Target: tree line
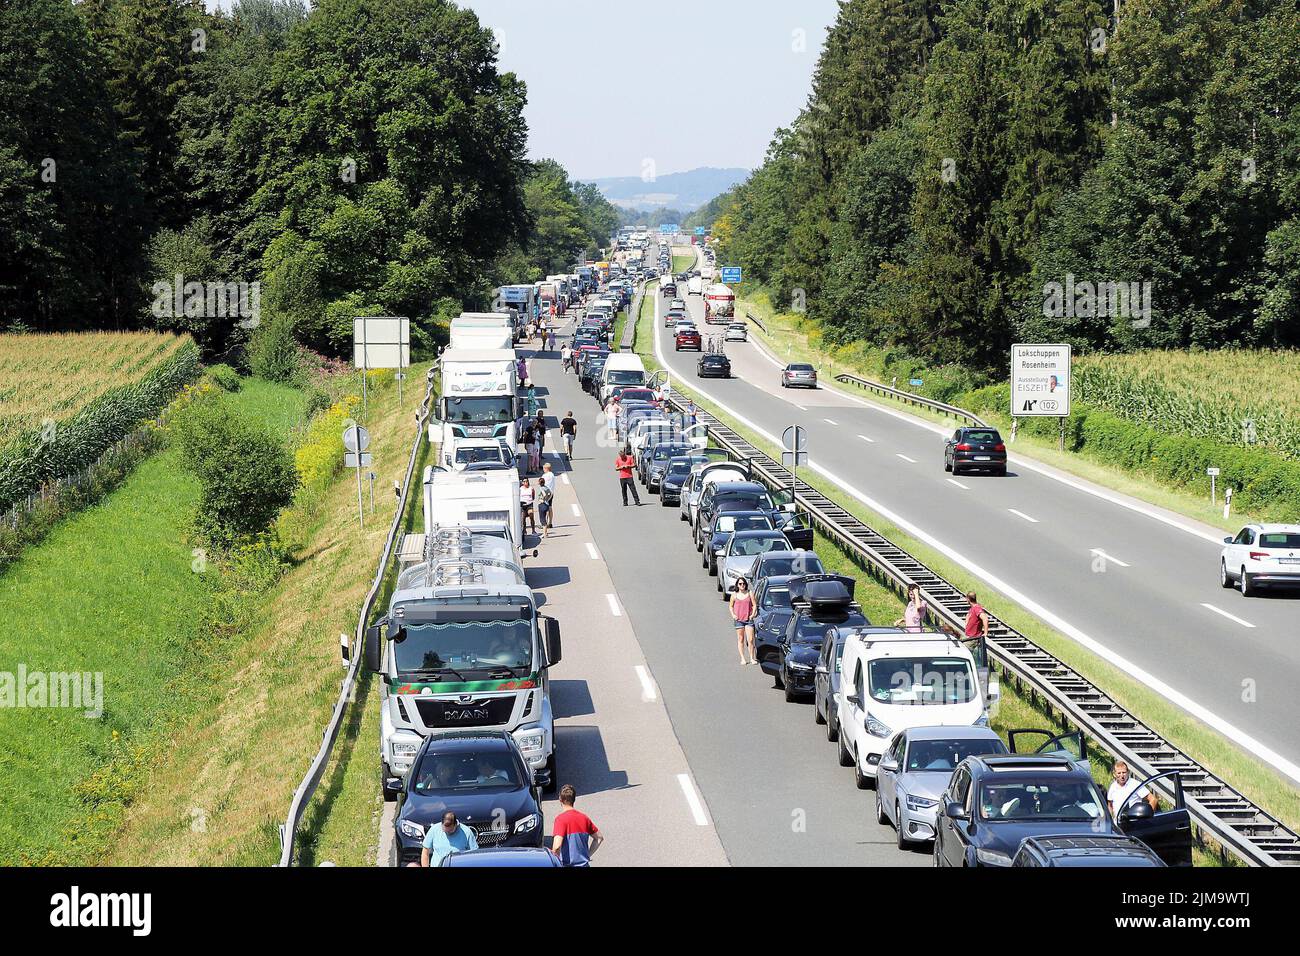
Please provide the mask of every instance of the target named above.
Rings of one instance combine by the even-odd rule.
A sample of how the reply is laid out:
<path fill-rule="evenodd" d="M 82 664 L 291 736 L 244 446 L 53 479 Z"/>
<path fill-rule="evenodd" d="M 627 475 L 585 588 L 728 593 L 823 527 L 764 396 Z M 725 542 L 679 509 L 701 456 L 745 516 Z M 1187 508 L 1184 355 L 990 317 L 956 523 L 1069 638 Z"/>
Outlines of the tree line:
<path fill-rule="evenodd" d="M 760 169 L 717 203 L 713 229 L 724 261 L 744 266 L 747 278 L 769 286 L 781 306 L 808 312 L 832 343 L 862 341 L 980 372 L 1003 371 L 1013 341 L 1069 341 L 1084 350 L 1300 346 L 1300 11 L 1289 0 L 846 0 L 821 51 L 808 104 L 789 127 L 777 130 Z"/>
<path fill-rule="evenodd" d="M 238 0 L 230 12 L 205 10 L 201 0 L 24 0 L 0 5 L 0 329 L 41 331 L 154 327 L 191 332 L 208 357 L 271 351 L 293 342 L 330 356 L 348 354 L 353 315 L 409 315 L 416 346 L 433 344 L 437 321 L 468 307 L 486 307 L 496 283 L 530 280 L 595 250 L 615 228 L 619 216 L 592 185 L 572 182 L 557 162 L 526 160 L 525 86 L 514 74 L 498 72 L 494 37 L 473 15 L 444 0 L 317 0 L 309 10 L 302 0 Z M 243 308 L 186 294 L 178 276 L 203 288 L 239 290 Z"/>

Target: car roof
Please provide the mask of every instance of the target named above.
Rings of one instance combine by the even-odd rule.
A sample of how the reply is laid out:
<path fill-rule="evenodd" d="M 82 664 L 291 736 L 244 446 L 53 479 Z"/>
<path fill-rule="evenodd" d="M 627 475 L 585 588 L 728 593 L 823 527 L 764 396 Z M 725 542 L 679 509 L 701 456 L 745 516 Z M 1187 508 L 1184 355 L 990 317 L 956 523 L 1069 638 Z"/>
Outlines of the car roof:
<path fill-rule="evenodd" d="M 976 726 L 947 725 L 947 726 L 912 727 L 903 729 L 901 733 L 905 735 L 909 741 L 918 740 L 985 740 L 1000 739 L 997 733 L 988 727 Z"/>
<path fill-rule="evenodd" d="M 984 764 L 986 769 L 996 772 L 1024 772 L 1031 773 L 1037 770 L 1045 770 L 1054 772 L 1070 770 L 1084 772 L 1076 763 L 1074 758 L 1061 755 L 1038 754 L 1032 755 L 1004 754 L 1006 755 L 985 755 L 971 756 L 968 760 Z"/>
<path fill-rule="evenodd" d="M 751 529 L 732 533 L 733 540 L 737 539 L 752 538 L 767 538 L 769 539 L 783 537 L 783 533 L 773 529 Z M 729 516 L 735 515 L 739 512 L 724 512 Z M 756 515 L 762 515 L 762 512 L 752 512 Z M 749 512 L 740 512 L 739 514 L 749 514 Z"/>
<path fill-rule="evenodd" d="M 714 517 L 715 523 L 723 518 L 761 517 L 770 519 L 766 512 L 755 510 L 733 510 L 720 512 Z"/>
<path fill-rule="evenodd" d="M 1246 526 L 1257 529 L 1263 533 L 1300 533 L 1300 525 L 1294 524 L 1268 523 L 1262 524 L 1254 524 Z"/>
<path fill-rule="evenodd" d="M 751 481 L 725 481 L 715 483 L 714 488 L 715 498 L 722 495 L 758 492 L 767 492 L 766 486 L 760 483 Z"/>

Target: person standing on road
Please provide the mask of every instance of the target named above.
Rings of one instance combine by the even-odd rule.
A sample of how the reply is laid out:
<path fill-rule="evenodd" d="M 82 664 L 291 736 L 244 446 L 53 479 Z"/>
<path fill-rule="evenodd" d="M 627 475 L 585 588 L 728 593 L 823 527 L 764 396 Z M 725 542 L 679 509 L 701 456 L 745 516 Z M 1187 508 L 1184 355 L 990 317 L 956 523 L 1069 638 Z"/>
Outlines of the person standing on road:
<path fill-rule="evenodd" d="M 536 507 L 538 516 L 541 520 L 543 537 L 549 537 L 553 498 L 553 491 L 546 483 L 545 476 L 540 480 L 535 495 Z M 551 467 L 547 464 L 546 468 Z"/>
<path fill-rule="evenodd" d="M 576 439 L 577 423 L 572 410 L 566 412 L 566 417 L 560 422 L 566 462 L 571 461 L 573 450 L 573 445 Z"/>
<path fill-rule="evenodd" d="M 520 484 L 521 516 L 521 532 L 526 532 L 531 524 L 531 530 L 536 534 L 536 524 L 534 513 L 535 492 L 528 478 L 523 478 Z"/>
<path fill-rule="evenodd" d="M 555 499 L 556 479 L 551 463 L 547 462 L 543 466 L 543 471 L 540 490 L 545 492 L 546 510 L 542 513 L 544 532 L 544 536 L 549 537 L 549 533 L 553 526 L 554 504 Z"/>
<path fill-rule="evenodd" d="M 965 636 L 970 637 L 987 637 L 989 628 L 989 619 L 986 609 L 979 604 L 975 592 L 968 592 L 965 596 L 969 604 L 969 608 L 965 624 Z"/>
<path fill-rule="evenodd" d="M 533 417 L 537 415 L 539 407 L 535 386 L 530 383 L 527 389 L 526 397 L 527 407 L 527 413 L 529 417 Z"/>
<path fill-rule="evenodd" d="M 477 850 L 479 846 L 474 830 L 458 822 L 455 812 L 448 809 L 444 814 L 440 825 L 430 827 L 424 838 L 420 865 L 424 867 L 439 866 L 445 858 L 456 853 Z"/>
<path fill-rule="evenodd" d="M 540 468 L 540 454 L 544 453 L 546 435 L 548 430 L 543 411 L 539 410 L 536 415 L 534 423 L 534 428 L 538 435 L 539 457 L 539 470 Z"/>
<path fill-rule="evenodd" d="M 698 420 L 697 417 L 698 410 L 693 400 L 688 400 L 685 411 L 686 425 L 688 427 L 696 425 Z"/>
<path fill-rule="evenodd" d="M 575 808 L 576 790 L 571 784 L 565 784 L 560 788 L 559 795 L 562 811 L 555 819 L 552 849 L 563 865 L 569 867 L 589 867 L 591 858 L 604 841 L 604 837 L 591 819 Z"/>
<path fill-rule="evenodd" d="M 1112 818 L 1118 820 L 1118 814 L 1133 794 L 1138 790 L 1138 797 L 1146 801 L 1153 811 L 1158 810 L 1158 800 L 1154 794 L 1133 777 L 1127 762 L 1121 759 L 1115 762 L 1112 773 L 1113 781 L 1107 792 L 1107 803 Z"/>
<path fill-rule="evenodd" d="M 616 458 L 614 466 L 620 482 L 623 506 L 628 506 L 628 492 L 630 488 L 635 505 L 640 506 L 639 494 L 633 476 L 633 471 L 635 467 L 635 460 L 631 453 L 630 446 L 625 446 Z"/>
<path fill-rule="evenodd" d="M 571 371 L 570 366 L 571 350 L 567 341 L 561 350 L 562 368 L 566 375 Z"/>
<path fill-rule="evenodd" d="M 753 624 L 754 608 L 754 601 L 746 578 L 740 576 L 729 599 L 729 608 L 736 630 L 738 650 L 742 665 L 746 665 L 756 663 L 755 646 L 755 636 Z M 748 650 L 748 659 L 745 655 Z"/>
<path fill-rule="evenodd" d="M 908 598 L 903 617 L 894 622 L 894 627 L 904 627 L 911 632 L 920 632 L 926 611 L 926 606 L 921 596 L 921 590 L 918 584 L 909 584 L 908 589 Z"/>
<path fill-rule="evenodd" d="M 555 329 L 553 328 L 549 330 L 548 337 L 548 351 L 553 352 L 556 350 L 556 346 L 557 338 Z"/>

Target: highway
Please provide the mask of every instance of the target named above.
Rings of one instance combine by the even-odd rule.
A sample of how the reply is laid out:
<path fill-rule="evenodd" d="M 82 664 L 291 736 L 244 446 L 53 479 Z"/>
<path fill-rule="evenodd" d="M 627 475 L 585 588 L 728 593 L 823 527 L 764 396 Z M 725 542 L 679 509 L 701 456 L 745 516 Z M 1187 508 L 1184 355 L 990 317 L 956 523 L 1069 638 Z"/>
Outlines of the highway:
<path fill-rule="evenodd" d="M 695 376 L 696 352 L 677 353 L 660 317 L 665 301 L 656 295 L 655 338 L 657 357 L 681 380 L 776 443 L 784 427 L 796 424 L 806 427 L 813 469 L 1080 643 L 1089 647 L 1295 780 L 1300 780 L 1300 699 L 1292 691 L 1300 681 L 1300 598 L 1287 592 L 1248 599 L 1217 584 L 1222 532 L 1012 455 L 1008 476 L 950 475 L 942 469 L 943 436 L 952 430 L 824 386 L 814 390 L 780 388 L 778 360 L 756 343 L 726 343 L 734 378 L 701 380 Z M 702 297 L 680 295 L 704 332 Z"/>

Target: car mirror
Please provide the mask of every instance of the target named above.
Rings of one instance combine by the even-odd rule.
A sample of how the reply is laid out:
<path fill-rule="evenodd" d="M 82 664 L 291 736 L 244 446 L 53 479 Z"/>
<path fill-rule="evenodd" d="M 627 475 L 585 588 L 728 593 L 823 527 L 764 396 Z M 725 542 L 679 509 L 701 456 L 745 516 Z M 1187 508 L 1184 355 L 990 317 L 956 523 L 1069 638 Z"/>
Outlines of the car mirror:
<path fill-rule="evenodd" d="M 963 806 L 959 803 L 955 801 L 948 801 L 945 806 L 945 816 L 950 819 L 960 821 L 969 819 L 968 815 Z"/>
<path fill-rule="evenodd" d="M 861 700 L 859 696 L 855 694 L 845 697 L 846 701 L 850 704 L 857 707 L 861 707 Z"/>
<path fill-rule="evenodd" d="M 892 757 L 886 757 L 880 761 L 879 768 L 880 771 L 891 772 L 896 772 L 899 766 L 897 761 Z"/>
<path fill-rule="evenodd" d="M 553 618 L 546 618 L 544 622 L 547 660 L 548 666 L 553 666 L 561 661 L 561 646 L 560 625 L 558 621 Z"/>
<path fill-rule="evenodd" d="M 1230 537 L 1225 537 L 1223 540 L 1225 544 L 1230 544 L 1234 543 L 1234 538 Z"/>
<path fill-rule="evenodd" d="M 1151 819 L 1154 815 L 1154 811 L 1146 800 L 1139 800 L 1125 807 L 1120 817 L 1120 822 L 1125 824 L 1143 820 Z"/>
<path fill-rule="evenodd" d="M 385 793 L 394 795 L 403 793 L 405 789 L 402 778 L 395 776 L 384 778 L 383 787 Z"/>

